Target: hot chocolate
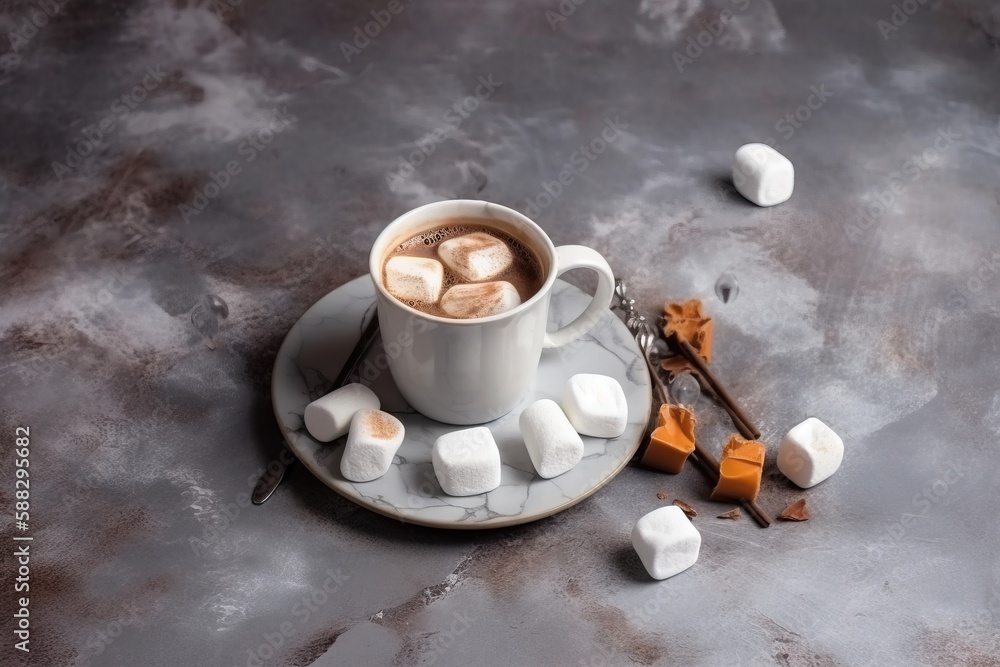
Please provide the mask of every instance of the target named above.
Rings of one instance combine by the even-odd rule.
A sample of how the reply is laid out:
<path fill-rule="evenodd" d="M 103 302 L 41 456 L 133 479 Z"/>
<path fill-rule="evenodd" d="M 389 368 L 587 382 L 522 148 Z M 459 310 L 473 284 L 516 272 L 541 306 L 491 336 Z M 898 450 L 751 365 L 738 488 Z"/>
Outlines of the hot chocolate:
<path fill-rule="evenodd" d="M 467 319 L 485 317 L 501 313 L 516 307 L 536 294 L 544 283 L 545 277 L 538 255 L 523 241 L 479 218 L 455 218 L 445 220 L 399 243 L 387 254 L 383 263 L 383 283 L 390 294 L 403 303 L 428 314 L 453 319 Z"/>

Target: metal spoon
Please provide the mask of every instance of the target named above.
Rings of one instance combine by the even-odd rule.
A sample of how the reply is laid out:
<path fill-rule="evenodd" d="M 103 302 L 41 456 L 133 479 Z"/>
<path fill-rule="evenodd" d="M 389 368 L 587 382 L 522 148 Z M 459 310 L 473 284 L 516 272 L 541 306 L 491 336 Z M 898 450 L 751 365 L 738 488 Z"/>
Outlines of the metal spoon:
<path fill-rule="evenodd" d="M 375 311 L 352 352 L 333 384 L 332 390 L 338 389 L 348 383 L 349 379 L 356 370 L 379 335 L 379 324 L 377 311 Z M 298 460 L 284 443 L 277 459 L 280 465 L 278 470 L 273 474 L 268 471 L 263 474 L 254 487 L 251 498 L 253 504 L 260 505 L 267 501 L 281 483 L 288 468 L 292 466 Z"/>
<path fill-rule="evenodd" d="M 669 393 L 650 356 L 659 334 L 634 307 L 634 299 L 627 298 L 626 285 L 620 278 L 616 282 L 616 294 L 620 299 L 619 307 L 626 313 L 626 325 L 633 334 L 640 348 L 649 373 L 655 384 L 661 403 L 677 403 L 670 398 Z M 720 465 L 718 460 L 695 438 L 695 461 L 699 462 L 706 474 L 713 483 L 718 481 L 720 474 Z M 744 501 L 743 505 L 754 520 L 763 528 L 769 527 L 773 520 L 755 501 Z"/>

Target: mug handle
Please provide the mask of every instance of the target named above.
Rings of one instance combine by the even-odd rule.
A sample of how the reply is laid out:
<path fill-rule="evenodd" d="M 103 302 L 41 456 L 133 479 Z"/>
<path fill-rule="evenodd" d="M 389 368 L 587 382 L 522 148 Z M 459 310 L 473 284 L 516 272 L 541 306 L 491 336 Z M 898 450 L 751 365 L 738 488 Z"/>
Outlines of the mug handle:
<path fill-rule="evenodd" d="M 613 296 L 615 281 L 613 273 L 607 261 L 596 251 L 588 247 L 577 245 L 568 245 L 556 247 L 557 269 L 557 277 L 570 269 L 585 268 L 593 270 L 598 276 L 598 283 L 594 297 L 582 314 L 572 322 L 556 331 L 546 333 L 543 342 L 543 348 L 557 347 L 570 343 L 590 331 L 608 310 Z"/>

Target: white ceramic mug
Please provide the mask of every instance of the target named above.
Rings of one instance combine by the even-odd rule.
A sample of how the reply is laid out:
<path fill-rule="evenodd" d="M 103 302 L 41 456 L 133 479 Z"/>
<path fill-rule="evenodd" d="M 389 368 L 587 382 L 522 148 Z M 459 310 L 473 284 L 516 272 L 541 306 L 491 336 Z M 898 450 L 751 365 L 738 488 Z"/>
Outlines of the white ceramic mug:
<path fill-rule="evenodd" d="M 482 423 L 502 417 L 516 407 L 531 388 L 542 350 L 567 344 L 588 332 L 608 309 L 614 290 L 614 276 L 606 260 L 593 249 L 576 245 L 556 247 L 542 229 L 527 217 L 504 206 L 476 200 L 452 200 L 428 204 L 407 212 L 388 225 L 375 240 L 369 259 L 370 273 L 375 285 L 381 334 L 392 377 L 408 404 L 426 416 L 445 423 L 465 425 Z M 513 310 L 496 315 L 473 319 L 452 319 L 431 315 L 408 306 L 390 295 L 383 284 L 383 266 L 387 253 L 401 242 L 457 217 L 480 219 L 482 224 L 501 230 L 524 242 L 538 254 L 545 280 L 539 291 Z M 576 267 L 595 270 L 599 280 L 593 300 L 577 319 L 555 332 L 545 332 L 551 294 L 556 277 Z"/>

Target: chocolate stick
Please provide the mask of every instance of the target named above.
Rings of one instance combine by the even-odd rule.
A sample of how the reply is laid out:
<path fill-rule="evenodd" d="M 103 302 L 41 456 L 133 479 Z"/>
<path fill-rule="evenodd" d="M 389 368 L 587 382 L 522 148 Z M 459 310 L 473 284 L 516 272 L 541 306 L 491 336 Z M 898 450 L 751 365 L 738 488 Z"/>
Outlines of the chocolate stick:
<path fill-rule="evenodd" d="M 696 367 L 734 418 L 734 424 L 744 438 L 755 440 L 760 438 L 760 432 L 750 419 L 746 415 L 738 404 L 712 373 L 699 354 L 689 343 L 675 335 L 673 337 L 684 355 Z"/>
<path fill-rule="evenodd" d="M 713 454 L 700 444 L 697 438 L 695 438 L 695 451 L 696 459 L 713 483 L 717 483 L 720 476 L 720 464 Z M 762 528 L 767 528 L 773 521 L 768 515 L 755 501 L 743 501 L 743 506 L 747 511 Z M 656 386 L 661 402 L 666 405 L 669 401 L 667 389 L 654 366 L 644 350 L 643 356 L 646 362 L 648 370 Z"/>
<path fill-rule="evenodd" d="M 727 404 L 721 400 L 707 380 L 698 373 L 692 373 L 692 376 L 696 378 L 703 392 L 712 398 L 717 401 L 730 418 L 734 426 L 744 438 L 753 439 L 753 434 Z M 679 355 L 686 358 L 686 354 Z"/>

